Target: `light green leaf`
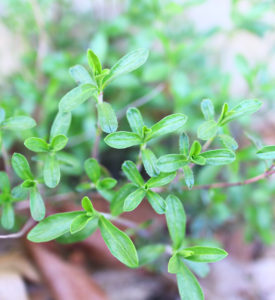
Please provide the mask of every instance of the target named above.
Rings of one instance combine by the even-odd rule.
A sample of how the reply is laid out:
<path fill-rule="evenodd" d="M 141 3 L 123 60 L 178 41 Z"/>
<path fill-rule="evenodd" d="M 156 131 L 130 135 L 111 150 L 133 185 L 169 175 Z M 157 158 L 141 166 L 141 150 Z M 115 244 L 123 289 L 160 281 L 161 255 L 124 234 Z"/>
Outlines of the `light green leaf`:
<path fill-rule="evenodd" d="M 146 135 L 146 141 L 168 134 L 178 131 L 179 129 L 183 129 L 183 127 L 187 120 L 187 116 L 183 115 L 185 114 L 178 113 L 177 114 L 173 114 L 166 117 L 161 120 L 151 127 L 151 132 Z"/>
<path fill-rule="evenodd" d="M 157 165 L 161 172 L 172 172 L 176 171 L 181 168 L 188 162 L 185 156 L 181 154 L 169 154 L 167 155 L 161 156 L 158 160 Z"/>
<path fill-rule="evenodd" d="M 171 238 L 173 243 L 173 248 L 176 250 L 180 248 L 183 242 L 185 235 L 186 221 L 186 217 L 185 212 L 183 206 L 181 202 L 177 197 L 173 195 L 169 195 L 166 199 L 166 219 L 169 232 Z"/>
<path fill-rule="evenodd" d="M 159 175 L 160 172 L 157 165 L 157 159 L 153 152 L 149 149 L 143 149 L 141 153 L 142 155 L 142 161 L 145 169 L 147 173 L 150 177 L 153 177 Z"/>
<path fill-rule="evenodd" d="M 223 145 L 227 148 L 231 150 L 233 150 L 233 151 L 238 149 L 238 144 L 234 138 L 228 135 L 224 134 L 220 134 L 219 137 Z"/>
<path fill-rule="evenodd" d="M 133 107 L 132 107 L 127 110 L 127 119 L 129 123 L 130 127 L 132 131 L 140 136 L 142 136 L 144 123 L 142 116 L 140 112 L 137 108 Z"/>
<path fill-rule="evenodd" d="M 141 202 L 144 198 L 146 194 L 146 192 L 142 187 L 137 189 L 126 197 L 123 208 L 123 211 L 131 211 L 135 209 Z"/>
<path fill-rule="evenodd" d="M 135 70 L 145 63 L 148 57 L 149 53 L 147 49 L 140 48 L 132 51 L 127 54 L 120 59 L 111 69 L 109 75 L 106 76 L 103 81 L 104 87 L 119 76 L 131 72 Z"/>
<path fill-rule="evenodd" d="M 15 130 L 17 131 L 26 130 L 34 127 L 36 124 L 35 120 L 29 117 L 25 116 L 14 116 L 16 117 L 11 117 L 5 120 L 0 126 L 0 128 L 8 130 Z"/>
<path fill-rule="evenodd" d="M 179 148 L 180 154 L 185 155 L 183 156 L 188 157 L 189 153 L 189 138 L 187 134 L 184 133 L 180 135 L 179 140 Z"/>
<path fill-rule="evenodd" d="M 51 134 L 50 132 L 51 139 L 56 136 L 59 135 L 66 135 L 69 129 L 71 122 L 72 115 L 71 112 L 61 112 L 59 111 L 54 120 L 51 129 Z"/>
<path fill-rule="evenodd" d="M 63 149 L 66 145 L 68 141 L 68 138 L 64 135 L 58 135 L 54 137 L 53 137 L 51 142 L 50 145 L 51 149 L 54 151 L 59 151 Z"/>
<path fill-rule="evenodd" d="M 97 159 L 91 158 L 90 158 L 86 160 L 84 164 L 85 171 L 89 178 L 93 183 L 96 183 L 99 179 L 101 175 L 101 171 L 100 166 L 96 160 Z"/>
<path fill-rule="evenodd" d="M 232 163 L 235 159 L 236 158 L 235 153 L 228 149 L 219 149 L 215 150 L 211 150 L 201 153 L 201 157 L 202 155 L 206 160 L 206 164 L 213 165 L 223 165 Z"/>
<path fill-rule="evenodd" d="M 59 184 L 60 180 L 60 168 L 59 163 L 55 154 L 53 153 L 50 154 L 46 156 L 44 167 L 43 170 L 43 175 L 45 183 L 49 188 L 54 188 Z"/>
<path fill-rule="evenodd" d="M 12 157 L 12 166 L 15 172 L 18 176 L 19 177 L 24 180 L 29 179 L 33 179 L 33 177 L 29 164 L 27 160 L 23 155 L 18 153 L 14 153 Z"/>
<path fill-rule="evenodd" d="M 164 214 L 165 212 L 166 207 L 166 203 L 162 197 L 158 194 L 157 193 L 150 190 L 148 190 L 146 194 L 147 199 L 151 205 L 154 210 L 159 214 Z"/>
<path fill-rule="evenodd" d="M 0 126 L 1 124 L 5 119 L 5 110 L 1 108 L 0 109 Z"/>
<path fill-rule="evenodd" d="M 50 216 L 44 219 L 40 222 L 29 232 L 27 237 L 30 241 L 39 243 L 42 242 L 46 242 L 57 238 L 70 231 L 70 227 L 73 220 L 76 216 L 83 214 L 85 214 L 85 212 L 81 211 L 72 211 L 74 212 L 70 212 L 55 214 Z"/>
<path fill-rule="evenodd" d="M 124 173 L 128 179 L 130 181 L 131 181 L 138 186 L 142 186 L 144 185 L 144 181 L 138 170 L 136 166 L 133 162 L 128 160 L 129 161 L 125 161 L 122 166 L 122 169 Z"/>
<path fill-rule="evenodd" d="M 26 139 L 24 143 L 25 146 L 30 150 L 34 152 L 47 152 L 49 151 L 49 147 L 46 141 L 40 138 L 35 137 L 31 137 L 27 139 Z"/>
<path fill-rule="evenodd" d="M 91 75 L 89 73 L 83 66 L 79 65 L 75 65 L 69 69 L 69 72 L 71 76 L 75 81 L 78 84 L 90 84 L 95 85 L 95 82 Z"/>
<path fill-rule="evenodd" d="M 123 131 L 119 131 L 110 134 L 106 136 L 104 140 L 107 145 L 113 148 L 120 149 L 122 149 L 134 146 L 139 145 L 142 143 L 142 139 L 141 138 L 138 134 L 130 132 Z"/>
<path fill-rule="evenodd" d="M 256 153 L 259 158 L 269 160 L 269 159 L 271 160 L 275 159 L 275 146 L 273 145 L 271 146 L 266 146 L 261 149 Z"/>
<path fill-rule="evenodd" d="M 9 202 L 3 204 L 2 209 L 1 223 L 4 228 L 8 230 L 13 228 L 14 224 L 14 218 L 15 220 L 14 214 L 14 210 L 12 204 Z"/>
<path fill-rule="evenodd" d="M 90 49 L 88 49 L 87 53 L 87 57 L 89 65 L 92 71 L 95 75 L 97 75 L 101 74 L 102 71 L 102 67 L 100 62 L 96 54 Z"/>
<path fill-rule="evenodd" d="M 147 265 L 153 262 L 154 261 L 165 252 L 165 245 L 160 244 L 156 244 L 154 245 L 149 245 L 143 246 L 143 247 L 138 249 L 139 264 L 140 266 Z"/>
<path fill-rule="evenodd" d="M 82 214 L 77 216 L 73 219 L 73 220 L 70 226 L 70 230 L 71 234 L 74 234 L 84 229 L 88 223 L 88 222 L 93 218 L 84 214 Z"/>
<path fill-rule="evenodd" d="M 0 191 L 5 192 L 3 193 L 9 192 L 11 187 L 10 188 L 10 183 L 9 178 L 7 174 L 8 173 L 6 173 L 2 171 L 0 171 Z"/>
<path fill-rule="evenodd" d="M 245 115 L 253 114 L 254 113 L 259 110 L 262 104 L 262 102 L 258 100 L 254 99 L 250 99 L 248 100 L 244 100 L 241 102 L 230 111 L 225 114 L 223 118 L 219 121 L 219 125 L 222 126 L 226 124 L 231 121 L 244 116 Z"/>
<path fill-rule="evenodd" d="M 137 253 L 134 245 L 130 238 L 123 232 L 116 227 L 108 220 L 102 216 L 101 216 L 99 220 L 99 227 L 103 238 L 112 255 L 116 257 L 120 261 L 126 265 L 131 268 L 137 268 L 139 263 Z"/>
<path fill-rule="evenodd" d="M 212 101 L 209 99 L 203 99 L 201 103 L 201 109 L 203 114 L 206 121 L 213 120 L 214 118 L 215 113 L 214 111 L 214 107 Z"/>
<path fill-rule="evenodd" d="M 218 127 L 217 123 L 213 120 L 210 120 L 205 122 L 200 125 L 197 132 L 198 138 L 202 139 L 203 140 L 208 140 L 212 138 L 216 135 L 218 128 Z"/>
<path fill-rule="evenodd" d="M 219 261 L 223 259 L 228 255 L 227 252 L 220 248 L 208 247 L 195 246 L 193 247 L 186 248 L 178 252 L 179 255 L 188 260 L 199 262 L 208 262 L 206 263 Z"/>
<path fill-rule="evenodd" d="M 169 183 L 175 178 L 176 174 L 176 172 L 172 172 L 170 173 L 160 173 L 157 177 L 153 177 L 148 180 L 146 184 L 148 188 L 158 187 L 163 186 Z"/>
<path fill-rule="evenodd" d="M 67 93 L 65 96 L 63 96 L 59 104 L 59 110 L 63 113 L 70 112 L 78 106 L 85 102 L 88 98 L 93 97 L 96 92 L 96 89 L 90 84 L 81 84 Z"/>
<path fill-rule="evenodd" d="M 37 221 L 41 221 L 45 216 L 46 209 L 45 208 L 44 202 L 38 189 L 37 186 L 34 186 L 30 188 L 30 209 L 32 218 Z"/>
<path fill-rule="evenodd" d="M 95 211 L 91 201 L 86 195 L 85 198 L 84 196 L 81 202 L 82 207 L 86 212 L 91 213 L 93 214 Z"/>
<path fill-rule="evenodd" d="M 189 165 L 185 165 L 183 168 L 184 175 L 184 179 L 186 184 L 189 189 L 193 189 L 192 188 L 194 184 L 194 177 L 193 172 Z"/>
<path fill-rule="evenodd" d="M 116 116 L 114 111 L 110 104 L 106 102 L 102 102 L 97 105 L 98 117 L 100 126 L 104 132 L 109 133 L 115 132 L 117 130 L 118 124 Z"/>
<path fill-rule="evenodd" d="M 117 184 L 117 180 L 113 179 L 115 178 L 108 177 L 103 179 L 98 182 L 96 187 L 99 189 L 104 189 L 108 190 L 111 189 Z"/>
<path fill-rule="evenodd" d="M 201 145 L 196 139 L 192 144 L 189 155 L 191 157 L 199 155 L 201 151 Z"/>

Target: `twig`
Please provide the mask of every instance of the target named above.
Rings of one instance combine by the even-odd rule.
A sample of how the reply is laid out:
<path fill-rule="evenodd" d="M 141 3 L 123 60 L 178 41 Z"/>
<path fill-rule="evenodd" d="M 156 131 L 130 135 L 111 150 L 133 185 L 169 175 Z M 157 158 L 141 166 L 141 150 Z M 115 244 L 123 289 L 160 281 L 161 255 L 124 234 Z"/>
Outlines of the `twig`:
<path fill-rule="evenodd" d="M 4 235 L 0 235 L 0 239 L 12 239 L 19 238 L 25 235 L 28 231 L 35 223 L 35 222 L 31 217 L 25 224 L 20 231 L 19 231 L 15 233 Z"/>
<path fill-rule="evenodd" d="M 275 174 L 275 168 L 274 170 L 275 165 L 272 165 L 267 171 L 262 174 L 259 175 L 243 181 L 234 182 L 230 183 L 226 182 L 222 182 L 205 185 L 201 185 L 193 186 L 192 190 L 196 190 L 205 189 L 205 190 L 210 189 L 229 188 L 230 187 L 246 185 L 251 184 L 263 179 L 267 178 L 273 174 Z M 187 190 L 187 186 L 182 189 Z"/>
<path fill-rule="evenodd" d="M 117 114 L 117 117 L 119 120 L 123 118 L 130 107 L 139 107 L 145 104 L 151 100 L 157 95 L 163 91 L 165 87 L 164 83 L 160 84 L 146 95 L 145 95 L 140 98 L 139 98 L 132 102 L 124 108 L 120 110 Z"/>

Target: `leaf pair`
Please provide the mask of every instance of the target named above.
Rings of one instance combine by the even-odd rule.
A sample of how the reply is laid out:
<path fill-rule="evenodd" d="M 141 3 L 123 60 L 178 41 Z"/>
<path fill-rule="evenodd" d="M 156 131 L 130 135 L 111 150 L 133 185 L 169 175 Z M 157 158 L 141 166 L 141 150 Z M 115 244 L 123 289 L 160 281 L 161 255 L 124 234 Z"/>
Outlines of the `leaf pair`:
<path fill-rule="evenodd" d="M 134 268 L 138 267 L 138 256 L 134 245 L 130 238 L 123 232 L 116 227 L 107 219 L 93 208 L 93 205 L 88 197 L 84 197 L 82 200 L 82 206 L 85 211 L 78 211 L 63 213 L 52 215 L 46 218 L 34 227 L 28 234 L 28 239 L 33 242 L 46 242 L 55 239 L 61 242 L 73 242 L 82 240 L 86 238 L 94 232 L 99 227 L 100 231 L 105 242 L 111 253 L 119 260 L 130 268 Z"/>
<path fill-rule="evenodd" d="M 28 138 L 23 144 L 30 150 L 37 153 L 46 153 L 45 163 L 43 169 L 43 175 L 45 184 L 50 188 L 54 188 L 59 184 L 60 180 L 60 167 L 59 162 L 57 156 L 57 152 L 61 151 L 66 145 L 68 141 L 67 137 L 63 135 L 58 135 L 53 137 L 50 143 L 48 143 L 43 139 L 35 137 Z"/>
<path fill-rule="evenodd" d="M 211 139 L 215 137 L 219 128 L 234 120 L 242 117 L 256 112 L 261 107 L 262 103 L 261 101 L 254 99 L 244 100 L 230 110 L 227 103 L 224 104 L 219 118 L 217 122 L 214 119 L 215 114 L 214 111 L 214 107 L 210 99 L 204 99 L 201 104 L 201 109 L 206 120 L 198 129 L 197 133 L 199 138 L 203 140 L 207 140 Z M 234 139 L 234 143 L 230 142 L 231 149 L 236 148 L 236 143 Z"/>
<path fill-rule="evenodd" d="M 38 182 L 35 180 L 30 168 L 29 164 L 27 160 L 23 155 L 18 153 L 14 153 L 12 157 L 12 166 L 15 172 L 24 182 L 22 183 L 22 187 L 28 189 L 29 193 L 30 201 L 30 208 L 31 214 L 34 220 L 38 221 L 42 220 L 45 216 L 45 206 L 41 195 L 38 188 Z"/>
<path fill-rule="evenodd" d="M 132 132 L 122 131 L 115 132 L 108 135 L 104 140 L 109 146 L 118 149 L 122 149 L 127 148 L 133 146 L 142 145 L 151 140 L 177 131 L 181 129 L 187 121 L 187 117 L 183 114 L 179 113 L 170 115 L 164 118 L 158 122 L 150 128 L 146 127 L 144 124 L 144 122 L 139 110 L 136 108 L 129 108 L 127 112 L 127 119 L 130 126 Z"/>
<path fill-rule="evenodd" d="M 163 186 L 169 183 L 175 178 L 176 174 L 175 172 L 167 173 L 161 173 L 157 176 L 151 178 L 145 183 L 136 166 L 132 161 L 125 161 L 122 166 L 122 169 L 127 178 L 136 186 L 135 190 L 128 195 L 125 199 L 123 209 L 125 211 L 131 211 L 135 209 L 141 202 L 146 196 L 148 200 L 153 209 L 159 214 L 163 214 L 165 212 L 166 206 L 164 199 L 160 195 L 150 189 L 157 187 Z"/>

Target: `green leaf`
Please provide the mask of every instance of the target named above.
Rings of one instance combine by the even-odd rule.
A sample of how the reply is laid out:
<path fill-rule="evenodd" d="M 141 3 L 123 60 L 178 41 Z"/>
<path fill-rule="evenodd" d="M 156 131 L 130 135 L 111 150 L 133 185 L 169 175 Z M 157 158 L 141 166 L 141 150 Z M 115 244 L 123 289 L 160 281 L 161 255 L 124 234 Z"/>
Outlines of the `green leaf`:
<path fill-rule="evenodd" d="M 217 123 L 220 127 L 220 125 L 222 121 L 225 117 L 226 115 L 230 115 L 232 113 L 228 113 L 228 110 L 229 108 L 227 103 L 224 103 L 222 109 L 220 116 Z"/>
<path fill-rule="evenodd" d="M 74 234 L 84 229 L 88 223 L 88 222 L 93 218 L 84 214 L 81 215 L 79 215 L 74 218 L 70 226 L 70 230 L 71 234 Z"/>
<path fill-rule="evenodd" d="M 10 183 L 9 178 L 7 174 L 8 173 L 6 173 L 2 171 L 0 171 L 0 191 L 5 192 L 3 193 L 7 193 L 9 192 L 11 187 L 10 188 Z"/>
<path fill-rule="evenodd" d="M 218 128 L 218 127 L 217 123 L 213 120 L 210 120 L 205 122 L 200 125 L 197 132 L 198 138 L 202 139 L 203 140 L 208 140 L 212 138 L 216 135 Z"/>
<path fill-rule="evenodd" d="M 57 152 L 58 151 L 62 150 L 66 145 L 68 141 L 68 138 L 64 135 L 58 135 L 54 137 L 53 137 L 51 142 L 50 145 L 50 146 L 52 150 Z"/>
<path fill-rule="evenodd" d="M 133 182 L 134 183 L 138 186 L 142 186 L 144 185 L 144 181 L 138 170 L 136 166 L 133 162 L 128 160 L 123 163 L 122 168 L 123 172 L 128 179 L 128 180 Z"/>
<path fill-rule="evenodd" d="M 40 138 L 34 137 L 32 137 L 25 140 L 24 145 L 30 150 L 34 152 L 47 152 L 49 151 L 49 147 L 46 141 Z"/>
<path fill-rule="evenodd" d="M 201 109 L 203 114 L 206 121 L 213 120 L 214 118 L 215 113 L 214 111 L 214 107 L 212 101 L 209 99 L 203 99 L 201 103 Z"/>
<path fill-rule="evenodd" d="M 185 235 L 186 221 L 186 217 L 185 212 L 183 206 L 181 202 L 177 197 L 173 195 L 169 195 L 166 199 L 166 219 L 169 232 L 171 238 L 173 243 L 173 248 L 176 250 L 180 248 L 183 242 Z"/>
<path fill-rule="evenodd" d="M 124 74 L 131 72 L 135 70 L 145 63 L 148 57 L 149 53 L 147 49 L 140 48 L 132 51 L 127 54 L 120 59 L 111 69 L 109 75 L 106 76 L 103 81 L 104 85 L 105 86 L 118 77 Z"/>
<path fill-rule="evenodd" d="M 186 248 L 178 252 L 180 256 L 181 254 L 185 259 L 198 262 L 207 262 L 207 263 L 211 262 L 215 262 L 219 261 L 223 259 L 228 255 L 227 252 L 220 248 L 208 247 L 195 246 L 193 247 Z"/>
<path fill-rule="evenodd" d="M 101 180 L 97 183 L 97 188 L 100 189 L 104 189 L 108 190 L 113 188 L 117 183 L 117 180 L 113 179 L 115 178 L 108 177 L 106 178 L 105 178 Z"/>
<path fill-rule="evenodd" d="M 184 175 L 184 179 L 186 184 L 189 189 L 193 189 L 192 188 L 194 184 L 194 177 L 193 172 L 189 165 L 185 165 L 183 168 Z"/>
<path fill-rule="evenodd" d="M 181 154 L 169 154 L 167 155 L 161 156 L 158 160 L 157 165 L 161 172 L 172 172 L 176 171 L 181 168 L 188 162 L 185 156 Z"/>
<path fill-rule="evenodd" d="M 269 159 L 271 160 L 275 159 L 275 146 L 273 145 L 269 146 L 266 146 L 261 149 L 256 153 L 259 158 L 269 160 Z"/>
<path fill-rule="evenodd" d="M 37 187 L 38 186 L 34 186 L 30 188 L 30 209 L 32 218 L 37 221 L 41 221 L 45 216 L 46 209 L 45 208 L 44 202 L 41 196 Z"/>
<path fill-rule="evenodd" d="M 90 159 L 85 160 L 84 166 L 86 174 L 87 174 L 90 180 L 94 183 L 96 183 L 99 179 L 101 175 L 101 171 L 100 166 L 97 161 L 97 160 L 93 158 L 88 158 Z"/>
<path fill-rule="evenodd" d="M 191 157 L 199 155 L 201 151 L 201 145 L 196 139 L 192 144 L 189 155 Z"/>
<path fill-rule="evenodd" d="M 168 266 L 168 272 L 172 274 L 176 274 L 183 273 L 184 270 L 182 266 L 183 264 L 181 260 L 181 258 L 178 254 L 178 252 L 177 252 L 169 259 Z"/>
<path fill-rule="evenodd" d="M 81 211 L 72 211 L 74 212 L 70 212 L 55 214 L 50 216 L 44 219 L 40 222 L 31 230 L 27 236 L 27 237 L 30 241 L 39 243 L 42 242 L 46 242 L 57 238 L 70 231 L 70 227 L 73 220 L 76 216 L 83 214 L 85 214 L 85 212 Z"/>
<path fill-rule="evenodd" d="M 24 181 L 21 185 L 22 188 L 28 188 L 32 187 L 36 185 L 36 181 L 28 179 Z"/>
<path fill-rule="evenodd" d="M 190 270 L 183 264 L 183 269 L 184 269 L 183 273 L 179 274 L 177 274 L 177 279 L 178 287 L 181 299 L 184 300 L 204 300 L 204 296 L 200 286 L 196 278 Z"/>
<path fill-rule="evenodd" d="M 75 65 L 69 69 L 69 72 L 71 76 L 75 81 L 78 84 L 90 84 L 95 85 L 95 82 L 91 75 L 89 73 L 83 66 L 79 65 Z"/>
<path fill-rule="evenodd" d="M 50 154 L 46 156 L 44 167 L 43 170 L 43 175 L 45 183 L 49 188 L 54 188 L 59 184 L 60 180 L 60 168 L 59 163 L 55 154 L 53 153 Z"/>
<path fill-rule="evenodd" d="M 126 197 L 136 190 L 136 186 L 135 185 L 131 183 L 127 183 L 118 190 L 112 200 L 111 203 L 110 207 L 112 215 L 117 216 L 123 212 L 123 207 Z"/>
<path fill-rule="evenodd" d="M 134 268 L 138 267 L 138 258 L 136 250 L 134 245 L 130 238 L 123 232 L 116 227 L 108 220 L 102 216 L 101 216 L 99 220 L 99 227 L 103 238 L 112 255 L 116 257 L 120 261 L 129 267 Z"/>
<path fill-rule="evenodd" d="M 176 172 L 173 172 L 169 173 L 160 173 L 157 177 L 153 177 L 148 180 L 146 184 L 148 187 L 149 188 L 158 187 L 163 186 L 169 183 L 175 178 L 176 174 Z"/>
<path fill-rule="evenodd" d="M 18 153 L 14 153 L 12 157 L 12 166 L 15 172 L 18 176 L 19 177 L 24 180 L 29 179 L 33 179 L 33 177 L 29 164 L 27 160 L 23 155 Z"/>
<path fill-rule="evenodd" d="M 225 147 L 231 150 L 233 150 L 233 151 L 238 149 L 238 144 L 234 138 L 228 135 L 224 134 L 220 134 L 219 137 L 221 141 L 224 146 Z"/>
<path fill-rule="evenodd" d="M 193 162 L 195 164 L 201 165 L 205 165 L 206 161 L 206 159 L 200 155 L 193 157 L 191 157 L 191 162 Z"/>
<path fill-rule="evenodd" d="M 144 198 L 146 194 L 146 192 L 142 187 L 137 189 L 126 197 L 123 208 L 123 211 L 131 211 L 135 209 L 141 202 Z"/>
<path fill-rule="evenodd" d="M 89 98 L 94 96 L 96 89 L 90 84 L 81 84 L 67 93 L 67 94 L 63 96 L 59 104 L 59 110 L 64 113 L 69 112 L 70 112 Z"/>
<path fill-rule="evenodd" d="M 28 189 L 24 188 L 20 185 L 16 186 L 12 189 L 11 194 L 12 198 L 17 201 L 21 200 L 25 200 L 28 196 Z"/>
<path fill-rule="evenodd" d="M 180 154 L 185 155 L 183 156 L 188 157 L 189 153 L 189 140 L 188 135 L 187 135 L 184 133 L 180 135 L 179 140 L 179 148 Z"/>
<path fill-rule="evenodd" d="M 98 117 L 99 122 L 100 126 L 104 132 L 109 133 L 115 132 L 117 130 L 118 124 L 116 116 L 114 111 L 110 104 L 106 102 L 102 102 L 97 105 Z"/>
<path fill-rule="evenodd" d="M 137 108 L 133 107 L 132 107 L 127 110 L 127 119 L 129 124 L 132 131 L 140 136 L 142 136 L 144 123 L 142 116 L 140 112 Z"/>
<path fill-rule="evenodd" d="M 166 203 L 162 197 L 158 194 L 157 193 L 150 190 L 148 190 L 146 194 L 147 199 L 151 205 L 154 210 L 159 214 L 164 214 L 165 212 L 166 207 Z"/>
<path fill-rule="evenodd" d="M 8 230 L 13 228 L 14 224 L 14 218 L 15 220 L 14 214 L 14 210 L 12 205 L 9 201 L 8 203 L 4 203 L 2 207 L 2 210 L 1 223 L 4 228 Z"/>
<path fill-rule="evenodd" d="M 35 120 L 29 117 L 25 116 L 14 116 L 16 117 L 11 117 L 5 120 L 0 126 L 2 129 L 11 130 L 17 130 L 21 131 L 22 130 L 26 130 L 34 127 L 36 124 Z"/>
<path fill-rule="evenodd" d="M 5 110 L 1 108 L 0 109 L 0 125 L 1 127 L 1 123 L 5 120 Z"/>
<path fill-rule="evenodd" d="M 71 112 L 61 112 L 59 111 L 54 120 L 52 125 L 50 134 L 51 138 L 51 139 L 56 136 L 59 135 L 66 135 L 69 129 L 71 122 L 72 116 Z"/>
<path fill-rule="evenodd" d="M 254 99 L 248 99 L 250 100 L 245 100 L 241 102 L 230 111 L 226 113 L 224 117 L 219 121 L 219 125 L 222 126 L 233 120 L 234 120 L 243 116 L 246 115 L 252 114 L 259 110 L 262 104 L 262 102 L 258 100 Z"/>
<path fill-rule="evenodd" d="M 142 157 L 142 161 L 145 169 L 147 173 L 150 177 L 153 177 L 159 175 L 160 172 L 157 166 L 157 159 L 153 152 L 149 149 L 144 149 L 141 151 Z"/>
<path fill-rule="evenodd" d="M 139 145 L 142 143 L 142 139 L 141 138 L 138 134 L 130 132 L 123 131 L 119 131 L 110 134 L 106 136 L 104 140 L 107 145 L 113 148 L 120 149 L 122 149 L 134 146 Z"/>
<path fill-rule="evenodd" d="M 62 235 L 56 239 L 56 241 L 62 244 L 66 244 L 73 243 L 85 240 L 87 238 L 95 232 L 95 231 L 98 227 L 98 218 L 91 218 L 90 220 L 85 227 L 81 230 L 74 234 L 71 234 L 70 231 L 67 232 Z"/>
<path fill-rule="evenodd" d="M 175 132 L 183 127 L 187 120 L 187 116 L 184 115 L 184 114 L 178 113 L 177 114 L 173 114 L 166 117 L 161 120 L 151 127 L 151 133 L 148 133 L 146 137 L 146 141 L 168 134 Z"/>
<path fill-rule="evenodd" d="M 201 153 L 201 157 L 202 155 L 206 160 L 206 164 L 213 165 L 223 165 L 231 163 L 236 159 L 235 153 L 228 149 L 218 149 L 216 150 L 211 150 Z"/>
<path fill-rule="evenodd" d="M 93 213 L 91 214 L 95 213 L 95 211 L 91 201 L 86 195 L 85 198 L 84 196 L 81 202 L 82 207 L 86 212 L 91 213 Z"/>
<path fill-rule="evenodd" d="M 165 252 L 165 245 L 160 244 L 156 244 L 154 245 L 149 245 L 143 246 L 143 247 L 138 249 L 139 264 L 140 266 L 147 265 L 153 262 L 154 261 Z"/>
<path fill-rule="evenodd" d="M 87 54 L 88 63 L 92 71 L 95 75 L 97 75 L 101 74 L 102 70 L 102 67 L 100 62 L 96 54 L 90 49 L 88 49 Z"/>

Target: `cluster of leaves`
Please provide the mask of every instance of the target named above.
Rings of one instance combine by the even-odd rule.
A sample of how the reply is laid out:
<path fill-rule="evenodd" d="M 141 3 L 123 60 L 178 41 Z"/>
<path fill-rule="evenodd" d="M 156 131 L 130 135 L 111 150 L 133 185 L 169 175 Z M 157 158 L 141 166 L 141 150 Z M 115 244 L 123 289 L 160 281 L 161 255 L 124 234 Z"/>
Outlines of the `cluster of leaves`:
<path fill-rule="evenodd" d="M 168 271 L 177 275 L 179 290 L 182 299 L 203 299 L 203 294 L 197 280 L 189 268 L 192 261 L 203 263 L 215 262 L 226 257 L 227 253 L 223 249 L 196 245 L 189 246 L 185 236 L 186 224 L 186 216 L 181 200 L 173 194 L 173 179 L 182 176 L 180 170 L 182 169 L 187 188 L 192 189 L 194 182 L 193 166 L 211 165 L 216 166 L 230 164 L 236 159 L 235 151 L 238 147 L 237 142 L 230 136 L 222 133 L 223 128 L 228 122 L 253 113 L 260 108 L 261 102 L 257 100 L 244 100 L 230 110 L 225 103 L 222 112 L 217 122 L 214 119 L 214 107 L 209 99 L 202 100 L 201 109 L 206 120 L 198 129 L 198 138 L 210 144 L 217 136 L 225 147 L 206 151 L 198 140 L 194 140 L 190 146 L 189 137 L 183 131 L 188 118 L 185 114 L 179 113 L 168 115 L 150 127 L 146 126 L 138 108 L 128 108 L 127 119 L 132 131 L 117 131 L 118 124 L 116 115 L 111 105 L 103 100 L 103 90 L 109 83 L 120 75 L 131 72 L 143 64 L 148 56 L 148 50 L 138 49 L 131 52 L 122 58 L 110 69 L 103 69 L 98 58 L 92 50 L 88 50 L 87 56 L 91 72 L 79 65 L 70 69 L 70 73 L 78 85 L 61 99 L 58 112 L 51 127 L 49 142 L 39 137 L 28 137 L 24 143 L 26 148 L 42 156 L 38 161 L 43 163 L 43 176 L 35 176 L 32 172 L 25 156 L 15 152 L 12 157 L 12 167 L 23 183 L 11 189 L 7 173 L 0 172 L 1 185 L 2 223 L 5 228 L 12 229 L 14 222 L 13 202 L 22 200 L 29 194 L 31 214 L 34 220 L 41 221 L 28 233 L 28 239 L 34 242 L 46 242 L 54 239 L 61 243 L 71 243 L 85 239 L 99 228 L 106 245 L 115 257 L 130 268 L 135 268 L 148 263 L 162 255 L 169 255 Z M 122 164 L 122 170 L 129 182 L 114 190 L 117 182 L 95 158 L 88 158 L 83 165 L 90 182 L 83 182 L 76 187 L 80 192 L 96 189 L 110 204 L 111 216 L 95 210 L 90 200 L 86 195 L 82 200 L 83 211 L 66 212 L 45 217 L 45 206 L 40 191 L 40 184 L 52 189 L 59 184 L 61 178 L 59 152 L 63 150 L 68 141 L 67 133 L 71 123 L 73 110 L 90 98 L 96 101 L 99 131 L 107 132 L 104 142 L 112 148 L 122 149 L 134 146 L 139 146 L 138 163 L 128 160 Z M 135 210 L 144 198 L 148 200 L 154 211 L 159 214 L 165 214 L 172 245 L 159 244 L 146 246 L 137 251 L 130 237 L 111 223 L 109 219 L 117 219 L 122 212 Z M 179 132 L 179 154 L 167 154 L 158 158 L 149 147 L 153 139 L 159 139 Z M 1 129 L 26 129 L 35 125 L 34 121 L 27 117 L 14 117 L 5 119 L 2 111 Z M 275 159 L 275 146 L 265 146 L 256 153 L 261 159 L 270 160 Z M 149 178 L 145 181 L 139 170 L 143 166 Z M 169 188 L 164 187 L 169 184 Z"/>

